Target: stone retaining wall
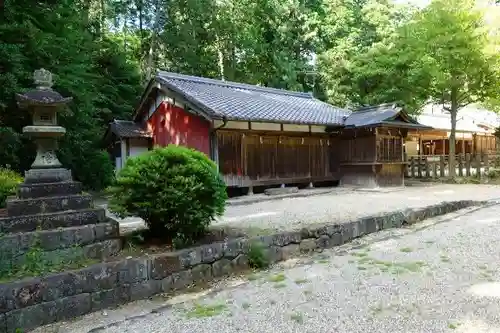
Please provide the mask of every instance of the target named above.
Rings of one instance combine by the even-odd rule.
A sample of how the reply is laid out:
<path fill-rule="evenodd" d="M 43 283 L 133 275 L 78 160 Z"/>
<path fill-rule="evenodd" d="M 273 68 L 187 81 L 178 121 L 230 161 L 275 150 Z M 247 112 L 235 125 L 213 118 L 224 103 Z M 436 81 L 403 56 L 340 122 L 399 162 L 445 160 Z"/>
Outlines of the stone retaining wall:
<path fill-rule="evenodd" d="M 103 223 L 66 228 L 61 228 L 50 230 L 45 230 L 7 234 L 0 237 L 0 264 L 4 267 L 10 267 L 13 265 L 22 265 L 26 254 L 32 249 L 41 249 L 44 260 L 72 259 L 71 256 L 75 257 L 84 256 L 87 258 L 98 259 L 102 258 L 103 251 L 111 252 L 110 255 L 115 254 L 120 250 L 119 227 L 118 222 L 107 222 Z"/>
<path fill-rule="evenodd" d="M 77 271 L 65 272 L 41 278 L 28 279 L 0 285 L 0 332 L 14 333 L 17 328 L 28 330 L 42 325 L 73 318 L 87 313 L 122 304 L 131 301 L 147 298 L 159 293 L 182 289 L 193 283 L 207 281 L 247 267 L 248 261 L 247 255 L 250 243 L 258 242 L 264 245 L 268 258 L 273 262 L 289 258 L 304 252 L 341 245 L 358 237 L 384 229 L 398 227 L 468 207 L 485 204 L 484 202 L 464 201 L 458 201 L 439 204 L 425 208 L 394 212 L 365 218 L 347 223 L 316 226 L 299 231 L 281 233 L 249 239 L 241 238 L 183 250 L 175 252 L 99 264 Z"/>

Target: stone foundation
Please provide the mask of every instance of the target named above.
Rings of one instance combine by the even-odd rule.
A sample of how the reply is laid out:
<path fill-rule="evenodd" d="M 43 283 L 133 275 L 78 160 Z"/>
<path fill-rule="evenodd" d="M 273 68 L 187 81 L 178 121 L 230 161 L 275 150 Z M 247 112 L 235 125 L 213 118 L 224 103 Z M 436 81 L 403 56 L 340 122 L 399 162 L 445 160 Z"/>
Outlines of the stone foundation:
<path fill-rule="evenodd" d="M 37 198 L 23 199 L 13 199 L 7 200 L 7 214 L 10 216 L 32 215 L 39 214 L 44 214 L 54 212 L 67 211 L 71 211 L 91 208 L 93 205 L 93 198 L 89 195 L 82 195 L 78 194 L 76 195 L 54 196 Z"/>
<path fill-rule="evenodd" d="M 93 209 L 85 209 L 77 211 L 68 211 L 45 214 L 22 216 L 17 216 L 6 218 L 0 218 L 0 233 L 28 232 L 37 230 L 46 230 L 59 228 L 101 223 L 106 220 L 105 210 L 100 208 L 96 209 L 92 208 Z"/>
<path fill-rule="evenodd" d="M 21 199 L 36 198 L 50 196 L 72 195 L 79 194 L 82 190 L 82 185 L 80 182 L 70 181 L 64 182 L 49 183 L 37 184 L 20 184 L 18 194 Z"/>
<path fill-rule="evenodd" d="M 99 264 L 76 271 L 60 273 L 41 278 L 34 278 L 0 285 L 0 332 L 14 333 L 17 327 L 26 330 L 58 321 L 67 320 L 91 312 L 118 305 L 131 301 L 148 298 L 155 294 L 168 292 L 185 288 L 193 283 L 211 280 L 248 267 L 248 251 L 250 244 L 257 242 L 263 245 L 266 253 L 271 262 L 283 260 L 308 252 L 341 245 L 361 236 L 384 229 L 395 228 L 468 207 L 486 204 L 484 202 L 464 201 L 442 203 L 421 209 L 413 209 L 372 216 L 341 224 L 314 226 L 293 232 L 285 232 L 267 236 L 262 236 L 249 239 L 241 238 L 174 252 Z"/>

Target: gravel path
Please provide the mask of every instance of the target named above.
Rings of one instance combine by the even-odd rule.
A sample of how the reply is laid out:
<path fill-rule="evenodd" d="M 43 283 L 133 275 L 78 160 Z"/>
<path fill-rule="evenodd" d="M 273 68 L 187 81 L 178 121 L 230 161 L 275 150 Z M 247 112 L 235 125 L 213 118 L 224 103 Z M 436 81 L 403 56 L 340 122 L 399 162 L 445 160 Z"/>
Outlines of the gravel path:
<path fill-rule="evenodd" d="M 421 207 L 444 201 L 459 200 L 487 200 L 500 198 L 500 186 L 476 185 L 431 185 L 427 186 L 409 187 L 385 192 L 367 191 L 357 191 L 345 192 L 341 189 L 339 194 L 334 193 L 305 198 L 292 198 L 275 201 L 270 201 L 235 207 L 228 206 L 225 216 L 213 224 L 241 228 L 258 230 L 290 230 L 317 223 L 324 223 L 341 222 L 369 215 L 401 209 Z"/>
<path fill-rule="evenodd" d="M 308 197 L 282 199 L 250 204 L 242 206 L 227 206 L 225 215 L 212 225 L 246 230 L 250 234 L 266 234 L 276 231 L 299 229 L 304 226 L 319 223 L 330 223 L 341 222 L 374 214 L 409 208 L 421 207 L 435 204 L 443 201 L 460 200 L 481 200 L 500 199 L 500 186 L 478 185 L 455 185 L 429 184 L 428 185 L 414 186 L 397 189 L 383 189 L 376 191 L 354 191 L 343 188 L 333 189 L 330 193 Z M 132 217 L 120 221 L 121 230 L 133 229 L 144 226 L 142 220 Z"/>
<path fill-rule="evenodd" d="M 166 300 L 161 298 L 151 301 L 137 302 L 104 314 L 93 314 L 73 323 L 35 331 L 40 332 L 89 333 L 124 333 L 128 332 L 167 333 L 301 332 L 312 333 L 388 333 L 455 332 L 488 333 L 500 332 L 500 205 L 488 208 L 473 208 L 424 222 L 407 229 L 394 229 L 367 236 L 354 243 L 313 255 L 285 262 L 271 270 L 222 282 L 211 291 L 183 295 Z"/>

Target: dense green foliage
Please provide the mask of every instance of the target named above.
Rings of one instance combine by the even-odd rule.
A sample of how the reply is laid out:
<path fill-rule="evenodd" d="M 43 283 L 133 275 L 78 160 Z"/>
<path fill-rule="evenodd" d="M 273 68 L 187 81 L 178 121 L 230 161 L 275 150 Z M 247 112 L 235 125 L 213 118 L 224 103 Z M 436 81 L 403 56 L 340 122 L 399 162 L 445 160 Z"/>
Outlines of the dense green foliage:
<path fill-rule="evenodd" d="M 226 187 L 219 174 L 216 166 L 205 154 L 188 148 L 170 145 L 164 148 L 158 148 L 136 157 L 127 160 L 126 166 L 119 172 L 114 185 L 110 187 L 110 209 L 121 216 L 138 216 L 144 219 L 153 235 L 174 239 L 179 242 L 187 243 L 198 238 L 203 235 L 206 229 L 214 218 L 223 214 L 227 198 Z"/>
<path fill-rule="evenodd" d="M 425 101 L 440 99 L 452 105 L 450 78 L 460 83 L 458 107 L 469 102 L 478 102 L 499 110 L 498 86 L 492 85 L 498 72 L 498 43 L 500 27 L 499 5 L 494 5 L 491 0 L 477 0 L 478 4 L 490 3 L 486 11 L 478 12 L 468 0 L 433 0 L 426 9 L 397 4 L 391 0 L 156 0 L 65 0 L 55 1 L 5 0 L 0 14 L 0 166 L 8 165 L 18 171 L 28 169 L 34 157 L 33 145 L 18 134 L 29 121 L 28 115 L 16 107 L 13 94 L 32 87 L 31 76 L 34 69 L 44 67 L 57 75 L 55 89 L 75 99 L 61 119 L 68 132 L 61 144 L 60 159 L 90 188 L 98 189 L 107 185 L 112 178 L 111 163 L 102 151 L 101 138 L 108 122 L 114 118 L 129 119 L 145 84 L 158 68 L 181 73 L 239 81 L 268 86 L 313 92 L 318 97 L 339 106 L 359 105 L 395 101 L 403 102 L 415 113 Z M 490 16 L 486 23 L 482 19 L 483 12 Z"/>
<path fill-rule="evenodd" d="M 15 102 L 15 94 L 33 88 L 32 75 L 34 70 L 43 67 L 55 73 L 55 89 L 65 96 L 72 96 L 75 100 L 62 115 L 61 124 L 67 128 L 68 134 L 61 142 L 60 159 L 68 167 L 72 169 L 76 178 L 82 181 L 90 188 L 99 189 L 108 184 L 112 178 L 112 164 L 108 156 L 101 152 L 101 139 L 108 122 L 114 117 L 126 118 L 130 117 L 133 107 L 140 95 L 141 89 L 139 72 L 136 64 L 128 59 L 118 37 L 112 34 L 100 35 L 95 33 L 84 10 L 78 2 L 67 0 L 52 2 L 6 0 L 3 9 L 0 13 L 0 97 L 0 142 L 2 146 L 0 154 L 0 166 L 9 166 L 20 171 L 28 169 L 34 158 L 34 148 L 30 141 L 21 139 L 16 133 L 20 133 L 23 126 L 30 123 L 28 112 L 20 112 Z"/>
<path fill-rule="evenodd" d="M 23 181 L 23 178 L 18 174 L 12 170 L 0 168 L 0 208 L 4 208 L 5 206 L 6 197 L 15 195 L 17 190 L 17 186 Z"/>

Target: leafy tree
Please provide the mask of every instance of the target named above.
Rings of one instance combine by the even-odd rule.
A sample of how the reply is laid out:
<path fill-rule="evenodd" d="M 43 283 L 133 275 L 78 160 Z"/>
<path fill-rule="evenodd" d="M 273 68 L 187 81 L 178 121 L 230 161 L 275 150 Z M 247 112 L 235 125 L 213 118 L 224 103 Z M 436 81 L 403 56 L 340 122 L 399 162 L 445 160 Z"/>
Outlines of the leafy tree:
<path fill-rule="evenodd" d="M 412 56 L 414 65 L 419 67 L 412 66 L 410 73 L 417 74 L 408 77 L 410 83 L 416 82 L 412 87 L 428 95 L 431 100 L 442 103 L 445 110 L 450 113 L 451 122 L 450 145 L 450 176 L 454 176 L 455 137 L 457 117 L 460 108 L 472 103 L 478 103 L 500 96 L 500 90 L 498 84 L 500 77 L 499 56 L 492 51 L 494 42 L 488 32 L 483 13 L 474 7 L 474 1 L 456 0 L 435 0 L 419 14 L 402 30 L 401 37 L 402 52 L 406 52 Z"/>
<path fill-rule="evenodd" d="M 395 5 L 389 0 L 333 0 L 324 2 L 324 20 L 319 34 L 324 48 L 320 50 L 318 68 L 321 82 L 325 91 L 326 97 L 331 103 L 342 106 L 354 104 L 362 104 L 363 87 L 358 87 L 358 81 L 359 74 L 356 70 L 366 59 L 367 65 L 372 57 L 367 55 L 368 52 L 383 52 L 377 48 L 388 45 L 396 34 L 398 27 L 408 19 L 414 10 L 412 7 Z M 382 64 L 388 70 L 392 64 L 388 61 Z M 368 70 L 377 71 L 378 67 Z M 373 73 L 376 78 L 379 73 Z"/>

